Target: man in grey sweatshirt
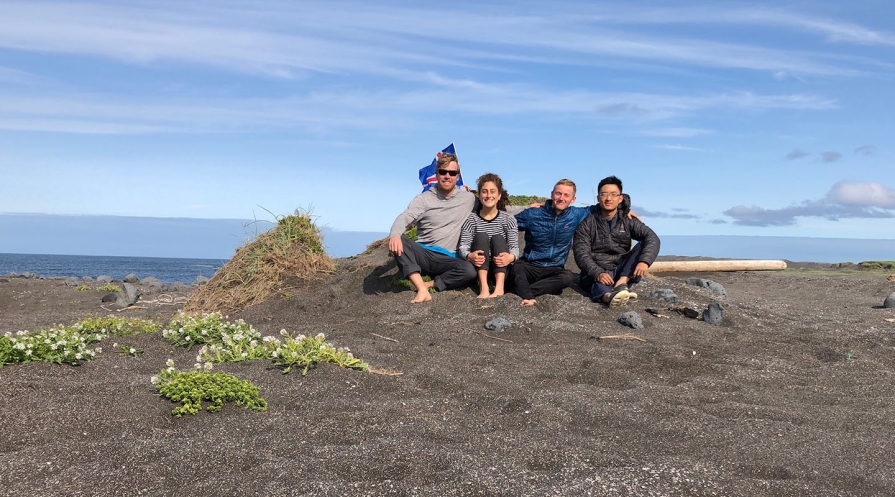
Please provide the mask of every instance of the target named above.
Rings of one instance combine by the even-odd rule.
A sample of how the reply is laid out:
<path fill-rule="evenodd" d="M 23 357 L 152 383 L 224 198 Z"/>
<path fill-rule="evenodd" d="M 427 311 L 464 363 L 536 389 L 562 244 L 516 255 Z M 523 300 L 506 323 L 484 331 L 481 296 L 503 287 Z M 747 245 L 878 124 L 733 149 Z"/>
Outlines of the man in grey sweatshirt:
<path fill-rule="evenodd" d="M 433 286 L 440 291 L 467 286 L 476 276 L 476 270 L 471 263 L 456 256 L 462 223 L 467 219 L 475 204 L 475 195 L 456 186 L 460 170 L 455 154 L 445 153 L 438 158 L 436 166 L 437 182 L 435 186 L 413 198 L 405 211 L 396 218 L 389 235 L 389 248 L 394 254 L 399 268 L 404 276 L 410 280 L 417 293 L 410 303 L 418 303 L 432 300 L 428 289 Z M 417 240 L 413 241 L 403 234 L 414 223 L 417 227 Z M 434 280 L 427 282 L 423 281 L 422 275 L 432 276 Z"/>

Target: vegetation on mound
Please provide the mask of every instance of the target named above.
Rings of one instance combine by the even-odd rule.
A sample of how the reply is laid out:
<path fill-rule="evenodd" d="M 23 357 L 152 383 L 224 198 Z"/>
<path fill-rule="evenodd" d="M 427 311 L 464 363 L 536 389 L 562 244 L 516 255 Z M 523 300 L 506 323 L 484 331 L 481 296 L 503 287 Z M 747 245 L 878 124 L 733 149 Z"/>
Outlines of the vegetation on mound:
<path fill-rule="evenodd" d="M 509 199 L 508 204 L 514 206 L 527 206 L 533 203 L 539 203 L 544 204 L 548 198 L 535 195 L 509 195 Z"/>
<path fill-rule="evenodd" d="M 186 302 L 184 309 L 189 312 L 235 312 L 266 300 L 286 283 L 306 285 L 335 270 L 335 264 L 325 253 L 319 228 L 313 223 L 310 214 L 297 211 L 292 215 L 279 217 L 273 228 L 257 236 L 254 240 L 239 248 L 231 260 L 217 271 L 213 278 L 194 292 Z"/>
<path fill-rule="evenodd" d="M 862 268 L 870 270 L 884 270 L 888 271 L 895 270 L 895 261 L 864 261 L 857 264 Z"/>

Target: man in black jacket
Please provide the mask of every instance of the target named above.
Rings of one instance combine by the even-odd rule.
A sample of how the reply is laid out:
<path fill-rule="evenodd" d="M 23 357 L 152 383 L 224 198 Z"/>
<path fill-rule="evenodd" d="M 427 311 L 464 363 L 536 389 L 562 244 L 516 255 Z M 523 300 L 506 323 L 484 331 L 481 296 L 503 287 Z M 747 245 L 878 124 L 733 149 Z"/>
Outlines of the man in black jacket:
<path fill-rule="evenodd" d="M 622 181 L 611 175 L 600 182 L 598 188 L 598 210 L 583 220 L 576 230 L 573 243 L 573 251 L 576 263 L 582 271 L 580 286 L 590 293 L 593 302 L 599 301 L 612 307 L 624 305 L 630 299 L 638 296 L 630 290 L 630 285 L 638 282 L 658 256 L 660 245 L 659 237 L 638 219 L 630 219 L 624 215 L 619 215 L 618 207 L 622 200 Z M 640 242 L 632 249 L 632 239 Z"/>

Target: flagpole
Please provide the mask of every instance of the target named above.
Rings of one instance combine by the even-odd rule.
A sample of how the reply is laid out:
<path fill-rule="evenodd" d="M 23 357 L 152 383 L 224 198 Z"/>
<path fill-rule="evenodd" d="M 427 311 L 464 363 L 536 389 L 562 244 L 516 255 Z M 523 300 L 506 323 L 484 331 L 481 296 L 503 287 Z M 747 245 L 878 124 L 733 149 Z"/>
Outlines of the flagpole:
<path fill-rule="evenodd" d="M 459 178 L 460 180 L 466 188 L 469 188 L 465 181 L 462 180 L 462 168 L 461 166 L 460 171 Z M 459 161 L 459 153 L 457 150 L 456 144 L 453 141 L 451 144 L 453 145 L 455 154 Z"/>

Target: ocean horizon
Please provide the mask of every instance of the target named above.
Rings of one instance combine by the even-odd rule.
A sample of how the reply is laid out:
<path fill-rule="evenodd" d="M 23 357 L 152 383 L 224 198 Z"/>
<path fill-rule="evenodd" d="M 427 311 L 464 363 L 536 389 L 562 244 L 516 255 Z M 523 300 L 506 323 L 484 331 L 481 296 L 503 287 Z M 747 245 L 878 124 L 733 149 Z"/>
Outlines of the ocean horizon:
<path fill-rule="evenodd" d="M 768 259 L 798 262 L 834 263 L 850 262 L 854 263 L 873 260 L 895 260 L 895 239 L 859 239 L 707 235 L 667 235 L 661 237 L 662 246 L 660 252 L 661 256 L 704 257 L 735 259 Z M 107 275 L 119 281 L 132 272 L 141 278 L 153 276 L 168 284 L 175 282 L 191 283 L 199 276 L 210 277 L 230 259 L 208 258 L 144 257 L 50 254 L 0 253 L 0 275 L 29 272 L 45 277 L 78 277 Z M 340 256 L 345 257 L 362 253 L 368 244 L 383 237 L 383 233 L 347 232 L 344 239 L 347 243 L 340 246 Z"/>

